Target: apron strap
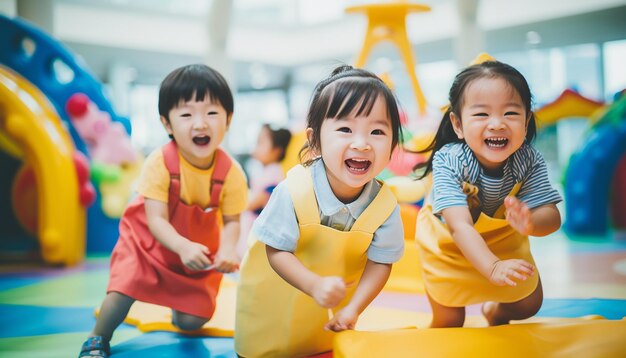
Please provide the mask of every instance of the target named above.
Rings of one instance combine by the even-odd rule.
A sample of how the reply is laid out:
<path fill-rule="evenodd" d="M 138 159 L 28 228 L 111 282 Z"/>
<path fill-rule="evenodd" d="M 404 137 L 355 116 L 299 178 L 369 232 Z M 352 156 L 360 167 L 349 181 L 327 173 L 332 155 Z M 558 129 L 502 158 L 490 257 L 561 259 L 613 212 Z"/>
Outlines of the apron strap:
<path fill-rule="evenodd" d="M 170 181 L 168 199 L 168 206 L 170 217 L 172 216 L 173 212 L 177 205 L 180 197 L 180 165 L 176 143 L 173 140 L 162 147 L 162 151 L 165 165 L 170 175 Z"/>
<path fill-rule="evenodd" d="M 219 148 L 216 148 L 214 168 L 211 180 L 211 186 L 210 188 L 211 198 L 209 206 L 214 208 L 219 206 L 219 201 L 222 189 L 224 185 L 225 179 L 230 169 L 232 164 L 232 160 L 224 151 Z"/>
<path fill-rule="evenodd" d="M 320 224 L 320 216 L 316 198 L 314 191 L 313 182 L 310 170 L 300 165 L 296 165 L 286 173 L 286 183 L 292 200 L 296 215 L 300 225 L 313 224 Z"/>
<path fill-rule="evenodd" d="M 385 222 L 395 209 L 397 205 L 397 199 L 387 184 L 383 184 L 381 187 L 379 192 L 374 199 L 357 219 L 350 231 L 360 231 L 372 234 Z"/>
<path fill-rule="evenodd" d="M 505 216 L 506 208 L 504 204 L 502 204 L 493 215 L 494 218 L 505 218 Z M 519 182 L 514 185 L 509 194 L 509 196 L 516 196 L 520 189 L 523 183 Z"/>

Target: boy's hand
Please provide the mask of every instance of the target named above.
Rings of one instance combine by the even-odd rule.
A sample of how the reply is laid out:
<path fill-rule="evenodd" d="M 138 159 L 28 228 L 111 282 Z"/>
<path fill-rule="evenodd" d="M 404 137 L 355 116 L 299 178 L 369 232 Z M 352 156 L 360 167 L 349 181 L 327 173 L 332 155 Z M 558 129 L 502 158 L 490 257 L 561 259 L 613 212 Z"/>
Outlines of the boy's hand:
<path fill-rule="evenodd" d="M 500 286 L 508 285 L 511 286 L 516 286 L 517 284 L 514 279 L 518 281 L 524 280 L 533 275 L 535 269 L 533 265 L 524 260 L 518 259 L 509 259 L 507 260 L 499 260 L 493 263 L 491 273 L 489 280 L 494 284 Z"/>
<path fill-rule="evenodd" d="M 214 269 L 219 272 L 226 273 L 235 272 L 239 267 L 240 258 L 235 249 L 230 249 L 222 246 L 218 252 L 215 257 L 214 263 L 209 269 Z"/>
<path fill-rule="evenodd" d="M 206 269 L 212 263 L 208 256 L 210 254 L 210 250 L 205 246 L 199 243 L 191 241 L 186 241 L 182 246 L 178 253 L 180 257 L 183 264 L 189 269 L 193 271 L 198 271 Z"/>
<path fill-rule="evenodd" d="M 354 330 L 355 326 L 358 319 L 358 312 L 349 305 L 348 305 L 339 311 L 329 320 L 324 327 L 324 330 L 338 332 L 345 330 Z"/>
<path fill-rule="evenodd" d="M 532 232 L 533 228 L 533 224 L 531 220 L 531 215 L 530 210 L 527 205 L 515 197 L 509 195 L 504 202 L 506 209 L 506 219 L 513 228 L 523 235 L 528 235 Z"/>
<path fill-rule="evenodd" d="M 346 286 L 342 278 L 335 276 L 328 276 L 326 277 L 320 277 L 313 286 L 312 295 L 316 302 L 321 306 L 325 308 L 331 308 L 339 304 L 346 294 Z"/>

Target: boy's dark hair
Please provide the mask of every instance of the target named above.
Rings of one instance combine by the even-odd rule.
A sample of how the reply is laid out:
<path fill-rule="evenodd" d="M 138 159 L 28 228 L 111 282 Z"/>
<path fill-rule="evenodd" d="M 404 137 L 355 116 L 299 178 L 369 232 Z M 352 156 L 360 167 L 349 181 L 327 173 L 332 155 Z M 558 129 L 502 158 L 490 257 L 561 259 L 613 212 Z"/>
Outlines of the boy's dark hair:
<path fill-rule="evenodd" d="M 307 128 L 313 128 L 312 138 L 300 151 L 300 160 L 305 167 L 310 165 L 317 159 L 307 157 L 312 149 L 320 153 L 320 130 L 324 120 L 330 118 L 336 119 L 348 117 L 358 104 L 356 115 L 364 114 L 368 115 L 371 111 L 377 98 L 381 95 L 385 100 L 388 114 L 391 120 L 392 134 L 392 149 L 399 143 L 402 131 L 396 98 L 387 85 L 378 77 L 369 71 L 352 67 L 348 65 L 341 65 L 331 72 L 330 76 L 318 83 L 313 93 L 307 116 Z"/>
<path fill-rule="evenodd" d="M 215 70 L 203 64 L 191 64 L 179 68 L 173 71 L 165 77 L 160 86 L 158 107 L 160 116 L 162 116 L 169 122 L 169 111 L 179 105 L 181 101 L 185 102 L 190 101 L 195 93 L 195 101 L 203 101 L 208 94 L 211 100 L 219 102 L 226 111 L 229 118 L 232 115 L 234 108 L 233 96 L 228 84 L 222 75 Z"/>
<path fill-rule="evenodd" d="M 519 94 L 524 105 L 526 113 L 530 116 L 526 136 L 526 142 L 531 143 L 536 134 L 536 125 L 534 113 L 532 111 L 532 95 L 528 83 L 522 74 L 512 66 L 498 61 L 487 61 L 482 63 L 473 65 L 468 67 L 463 70 L 456 76 L 450 89 L 448 99 L 450 104 L 441 121 L 435 137 L 428 147 L 417 153 L 424 153 L 432 151 L 428 161 L 415 165 L 414 170 L 425 169 L 419 177 L 421 179 L 428 175 L 432 170 L 433 159 L 436 152 L 448 143 L 457 142 L 463 142 L 463 140 L 458 138 L 454 130 L 450 117 L 451 111 L 461 119 L 460 115 L 464 100 L 465 90 L 473 80 L 484 78 L 502 78 Z"/>
<path fill-rule="evenodd" d="M 263 124 L 263 128 L 267 129 L 269 133 L 273 148 L 277 148 L 281 150 L 281 154 L 279 156 L 279 161 L 282 161 L 285 157 L 287 148 L 291 139 L 292 134 L 288 129 L 282 128 L 273 129 L 271 125 L 267 124 Z"/>

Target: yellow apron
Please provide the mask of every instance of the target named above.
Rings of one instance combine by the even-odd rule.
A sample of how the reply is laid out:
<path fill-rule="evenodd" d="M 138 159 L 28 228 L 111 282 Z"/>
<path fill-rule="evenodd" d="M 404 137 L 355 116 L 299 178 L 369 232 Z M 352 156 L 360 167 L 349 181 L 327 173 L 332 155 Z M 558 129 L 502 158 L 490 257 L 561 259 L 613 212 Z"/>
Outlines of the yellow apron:
<path fill-rule="evenodd" d="M 536 289 L 538 282 L 538 272 L 524 281 L 518 281 L 516 286 L 498 286 L 493 284 L 475 269 L 473 265 L 466 259 L 454 241 L 446 225 L 432 213 L 432 207 L 428 205 L 421 209 L 418 215 L 416 226 L 416 237 L 423 269 L 425 288 L 430 297 L 440 304 L 449 307 L 460 307 L 488 301 L 505 302 L 516 302 L 530 295 Z M 527 236 L 522 235 L 512 228 L 504 218 L 505 208 L 503 204 L 491 218 L 482 212 L 473 226 L 486 242 L 490 250 L 501 260 L 514 258 L 523 259 L 534 265 Z M 476 205 L 478 189 L 466 183 L 463 190 L 468 196 L 468 202 L 471 208 Z M 522 184 L 518 183 L 513 188 L 510 194 L 515 196 Z"/>
<path fill-rule="evenodd" d="M 334 333 L 322 329 L 329 319 L 328 309 L 321 307 L 310 297 L 289 284 L 276 274 L 269 264 L 266 253 L 265 244 L 251 237 L 249 249 L 242 262 L 237 293 L 237 306 L 234 339 L 236 352 L 243 357 L 291 357 L 304 356 L 331 350 Z M 310 171 L 299 165 L 288 172 L 286 182 L 292 199 L 300 230 L 300 237 L 294 254 L 307 268 L 321 276 L 341 276 L 347 283 L 358 282 L 368 259 L 366 253 L 375 232 L 391 214 L 397 204 L 395 197 L 386 185 L 382 186 L 377 196 L 356 221 L 350 231 L 344 232 L 321 225 L 319 212 Z M 346 298 L 332 311 L 336 312 L 349 302 L 357 285 L 348 288 Z"/>

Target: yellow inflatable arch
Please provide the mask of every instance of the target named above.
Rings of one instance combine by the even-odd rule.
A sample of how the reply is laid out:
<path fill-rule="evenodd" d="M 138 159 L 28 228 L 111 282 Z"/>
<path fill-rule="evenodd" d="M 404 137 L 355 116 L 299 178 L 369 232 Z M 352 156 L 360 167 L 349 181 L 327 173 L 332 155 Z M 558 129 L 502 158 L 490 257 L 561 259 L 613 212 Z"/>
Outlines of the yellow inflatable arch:
<path fill-rule="evenodd" d="M 73 265 L 83 258 L 85 246 L 85 227 L 86 213 L 79 201 L 78 181 L 73 158 L 74 146 L 60 119 L 46 97 L 32 84 L 4 67 L 0 66 L 0 143 L 0 148 L 10 154 L 19 156 L 33 168 L 37 184 L 38 214 L 38 238 L 40 243 L 42 257 L 47 263 Z"/>

